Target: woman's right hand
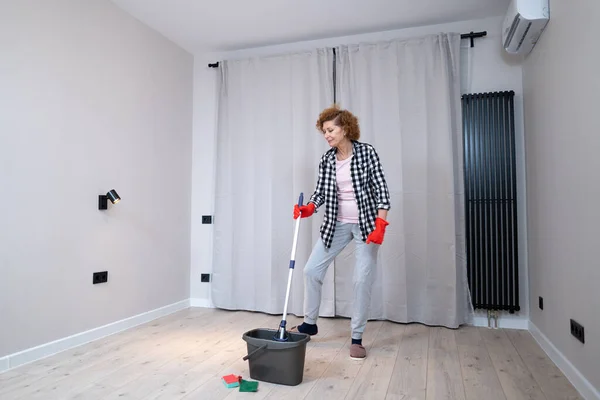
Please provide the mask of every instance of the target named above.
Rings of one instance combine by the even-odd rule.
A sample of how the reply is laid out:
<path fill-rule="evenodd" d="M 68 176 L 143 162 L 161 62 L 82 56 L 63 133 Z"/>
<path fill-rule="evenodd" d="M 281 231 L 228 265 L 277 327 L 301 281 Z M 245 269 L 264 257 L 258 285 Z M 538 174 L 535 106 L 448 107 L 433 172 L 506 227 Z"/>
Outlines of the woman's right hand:
<path fill-rule="evenodd" d="M 309 203 L 309 204 L 301 206 L 300 207 L 297 203 L 294 207 L 294 219 L 296 219 L 301 215 L 302 218 L 310 217 L 314 212 L 315 210 L 315 204 L 313 203 Z"/>

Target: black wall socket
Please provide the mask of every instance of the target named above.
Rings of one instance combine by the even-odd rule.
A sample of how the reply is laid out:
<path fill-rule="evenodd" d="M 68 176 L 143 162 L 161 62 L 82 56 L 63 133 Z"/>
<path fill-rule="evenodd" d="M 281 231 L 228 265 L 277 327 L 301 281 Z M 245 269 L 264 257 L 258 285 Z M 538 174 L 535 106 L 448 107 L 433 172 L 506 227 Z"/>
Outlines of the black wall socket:
<path fill-rule="evenodd" d="M 539 307 L 542 311 L 543 309 L 543 297 L 540 296 L 539 299 Z"/>
<path fill-rule="evenodd" d="M 201 282 L 210 282 L 210 274 L 201 274 Z"/>
<path fill-rule="evenodd" d="M 573 319 L 570 320 L 571 333 L 573 336 L 583 343 L 585 343 L 585 340 L 584 327 Z"/>
<path fill-rule="evenodd" d="M 103 271 L 101 272 L 97 272 L 93 273 L 93 284 L 106 283 L 108 280 L 108 273 L 107 271 Z"/>
<path fill-rule="evenodd" d="M 212 216 L 208 215 L 203 215 L 202 218 L 202 224 L 211 224 L 212 222 Z"/>

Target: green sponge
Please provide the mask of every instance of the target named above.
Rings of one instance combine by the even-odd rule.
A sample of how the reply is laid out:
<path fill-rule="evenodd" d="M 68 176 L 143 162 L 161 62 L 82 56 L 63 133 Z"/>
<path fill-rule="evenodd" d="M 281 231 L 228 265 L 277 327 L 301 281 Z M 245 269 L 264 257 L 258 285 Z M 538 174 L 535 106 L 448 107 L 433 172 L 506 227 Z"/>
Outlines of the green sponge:
<path fill-rule="evenodd" d="M 257 392 L 258 388 L 258 382 L 254 381 L 248 381 L 241 379 L 239 387 L 239 391 L 242 392 Z"/>

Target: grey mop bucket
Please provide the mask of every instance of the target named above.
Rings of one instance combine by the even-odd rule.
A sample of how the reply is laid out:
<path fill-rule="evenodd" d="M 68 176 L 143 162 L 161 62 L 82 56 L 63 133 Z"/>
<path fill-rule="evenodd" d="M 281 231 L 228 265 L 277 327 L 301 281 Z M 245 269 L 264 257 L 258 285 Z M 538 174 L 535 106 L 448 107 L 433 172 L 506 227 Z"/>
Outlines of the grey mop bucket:
<path fill-rule="evenodd" d="M 303 379 L 307 341 L 310 341 L 310 336 L 306 334 L 288 332 L 288 341 L 278 341 L 273 339 L 279 330 L 267 329 L 254 329 L 243 334 L 242 338 L 247 344 L 247 348 L 248 354 L 242 359 L 249 360 L 249 367 L 250 377 L 255 380 L 284 385 L 293 386 L 300 384 Z"/>

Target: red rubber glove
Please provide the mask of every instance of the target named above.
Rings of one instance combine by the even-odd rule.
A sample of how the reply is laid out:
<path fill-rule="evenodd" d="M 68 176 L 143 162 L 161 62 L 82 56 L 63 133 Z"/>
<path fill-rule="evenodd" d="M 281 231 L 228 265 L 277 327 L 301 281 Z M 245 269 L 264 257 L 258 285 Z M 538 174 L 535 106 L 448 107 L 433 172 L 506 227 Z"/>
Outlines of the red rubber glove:
<path fill-rule="evenodd" d="M 315 210 L 315 205 L 314 203 L 310 203 L 307 205 L 299 206 L 297 203 L 294 207 L 294 219 L 296 219 L 300 216 L 300 212 L 302 218 L 310 217 L 314 212 Z"/>
<path fill-rule="evenodd" d="M 390 224 L 382 218 L 377 217 L 375 221 L 375 229 L 368 237 L 366 242 L 367 244 L 372 243 L 381 245 L 383 242 L 386 227 Z"/>

